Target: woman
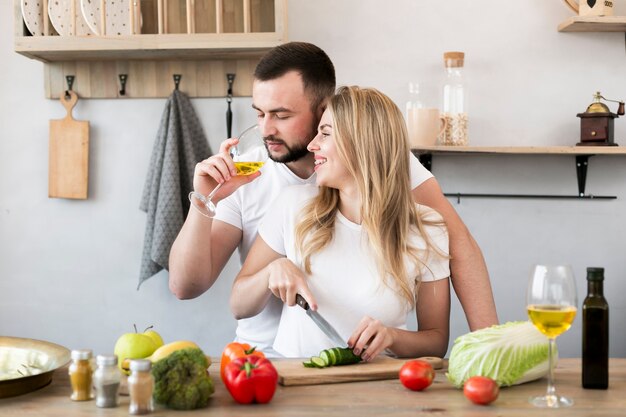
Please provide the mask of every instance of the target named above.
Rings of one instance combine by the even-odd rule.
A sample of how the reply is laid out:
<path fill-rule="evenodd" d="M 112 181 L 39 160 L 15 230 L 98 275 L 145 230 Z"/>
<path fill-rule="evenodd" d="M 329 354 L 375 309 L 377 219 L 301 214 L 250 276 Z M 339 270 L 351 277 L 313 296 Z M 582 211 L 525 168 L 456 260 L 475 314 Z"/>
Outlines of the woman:
<path fill-rule="evenodd" d="M 383 351 L 401 357 L 413 357 L 431 355 L 443 356 L 447 350 L 450 306 L 449 287 L 448 237 L 439 215 L 431 209 L 414 205 L 410 191 L 409 150 L 405 124 L 401 112 L 389 98 L 376 90 L 342 86 L 330 100 L 320 122 L 317 135 L 307 147 L 315 156 L 316 186 L 306 185 L 287 188 L 272 205 L 259 228 L 259 233 L 233 286 L 230 307 L 237 318 L 251 317 L 259 312 L 273 295 L 285 302 L 273 349 L 287 357 L 312 356 L 333 345 L 295 302 L 296 294 L 301 294 L 313 310 L 317 310 L 333 325 L 355 353 L 365 360 L 371 360 Z M 419 331 L 407 331 L 407 316 L 415 308 Z"/>

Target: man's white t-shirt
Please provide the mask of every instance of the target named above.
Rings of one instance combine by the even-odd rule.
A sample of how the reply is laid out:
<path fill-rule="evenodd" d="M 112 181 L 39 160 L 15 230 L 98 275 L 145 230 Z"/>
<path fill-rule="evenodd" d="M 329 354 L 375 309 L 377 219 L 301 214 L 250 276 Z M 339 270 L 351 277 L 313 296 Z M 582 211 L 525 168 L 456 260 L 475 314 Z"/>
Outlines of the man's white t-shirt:
<path fill-rule="evenodd" d="M 332 240 L 320 251 L 311 256 L 311 274 L 307 276 L 307 284 L 318 304 L 318 312 L 332 325 L 346 342 L 365 315 L 378 320 L 387 326 L 406 330 L 408 314 L 415 310 L 399 294 L 399 287 L 389 279 L 387 286 L 382 282 L 367 233 L 361 226 L 350 221 L 338 212 L 335 221 Z M 285 256 L 297 266 L 304 270 L 302 259 L 296 248 L 295 229 L 301 217 L 303 207 L 318 194 L 318 186 L 309 185 L 291 187 L 283 191 L 274 201 L 259 227 L 259 236 L 275 251 Z M 318 355 L 321 350 L 336 347 L 306 314 L 301 307 L 284 305 L 275 339 L 274 350 L 284 357 L 309 357 Z M 418 206 L 423 218 L 436 222 L 441 222 L 441 226 L 425 225 L 424 229 L 433 244 L 437 246 L 444 255 L 432 250 L 427 250 L 426 242 L 415 228 L 409 238 L 410 243 L 419 249 L 421 265 L 416 265 L 407 258 L 407 282 L 413 289 L 418 280 L 424 282 L 449 278 L 448 241 L 447 231 L 439 214 L 428 207 Z"/>
<path fill-rule="evenodd" d="M 218 203 L 214 219 L 227 223 L 242 230 L 243 235 L 239 247 L 240 261 L 242 265 L 256 237 L 259 224 L 273 201 L 282 190 L 292 185 L 315 184 L 315 174 L 305 180 L 296 175 L 284 164 L 267 159 L 261 169 L 262 175 L 252 182 L 241 187 L 228 197 Z M 263 311 L 254 317 L 239 320 L 236 332 L 237 341 L 255 346 L 269 356 L 278 356 L 272 349 L 278 326 L 282 309 L 282 301 L 272 296 Z M 410 157 L 411 179 L 412 190 L 434 176 L 422 166 L 412 153 Z"/>

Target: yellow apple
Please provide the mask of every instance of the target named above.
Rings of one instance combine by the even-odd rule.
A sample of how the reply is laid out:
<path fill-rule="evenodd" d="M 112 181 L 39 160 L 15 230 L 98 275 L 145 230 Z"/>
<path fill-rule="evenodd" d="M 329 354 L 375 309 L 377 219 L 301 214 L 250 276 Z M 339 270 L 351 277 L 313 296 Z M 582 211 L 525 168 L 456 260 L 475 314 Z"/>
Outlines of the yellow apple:
<path fill-rule="evenodd" d="M 153 330 L 151 330 L 152 325 L 151 327 L 145 330 L 143 334 L 151 338 L 155 343 L 157 348 L 158 348 L 164 345 L 164 342 L 160 334 Z"/>

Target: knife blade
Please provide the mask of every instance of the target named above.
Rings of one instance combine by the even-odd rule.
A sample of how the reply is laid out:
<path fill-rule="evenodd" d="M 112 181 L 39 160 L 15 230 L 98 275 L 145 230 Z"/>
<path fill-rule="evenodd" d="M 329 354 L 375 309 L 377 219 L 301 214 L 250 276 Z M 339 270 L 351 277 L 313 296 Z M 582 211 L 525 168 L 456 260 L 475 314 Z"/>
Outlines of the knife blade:
<path fill-rule="evenodd" d="M 318 327 L 337 347 L 344 348 L 348 347 L 347 343 L 346 343 L 332 325 L 331 325 L 316 311 L 311 310 L 307 302 L 300 294 L 296 294 L 296 302 L 300 307 L 304 309 L 306 313 L 313 321 Z"/>

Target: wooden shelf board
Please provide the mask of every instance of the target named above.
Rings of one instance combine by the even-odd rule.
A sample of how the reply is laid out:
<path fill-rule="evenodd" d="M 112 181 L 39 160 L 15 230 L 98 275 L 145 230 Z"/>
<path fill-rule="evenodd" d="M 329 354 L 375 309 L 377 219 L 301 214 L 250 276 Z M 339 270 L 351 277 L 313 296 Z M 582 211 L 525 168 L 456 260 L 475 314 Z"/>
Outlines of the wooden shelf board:
<path fill-rule="evenodd" d="M 437 153 L 442 154 L 446 153 L 453 154 L 471 153 L 476 154 L 534 154 L 553 155 L 557 154 L 578 155 L 626 155 L 626 147 L 612 146 L 561 146 L 539 147 L 509 147 L 469 146 L 429 146 L 425 147 L 414 148 L 413 152 L 418 154 Z"/>
<path fill-rule="evenodd" d="M 98 60 L 131 59 L 204 59 L 208 58 L 221 59 L 253 58 L 259 57 L 273 47 L 281 44 L 284 40 L 277 38 L 275 33 L 238 34 L 198 34 L 136 35 L 112 37 L 104 37 L 90 36 L 86 37 L 30 36 L 15 37 L 14 49 L 17 53 L 45 62 Z"/>
<path fill-rule="evenodd" d="M 558 32 L 626 32 L 626 16 L 606 16 L 602 17 L 594 16 L 572 16 L 558 26 Z"/>

